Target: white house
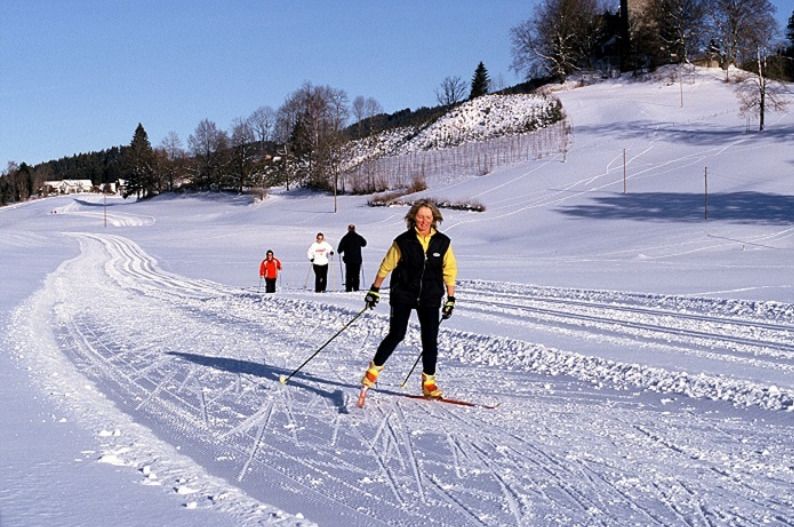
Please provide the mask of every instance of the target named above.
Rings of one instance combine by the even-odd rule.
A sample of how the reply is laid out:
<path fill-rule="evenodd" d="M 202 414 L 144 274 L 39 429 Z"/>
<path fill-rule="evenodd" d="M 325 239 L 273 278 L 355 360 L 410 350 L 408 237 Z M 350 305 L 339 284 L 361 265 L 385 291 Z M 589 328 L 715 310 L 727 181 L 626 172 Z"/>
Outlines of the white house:
<path fill-rule="evenodd" d="M 84 179 L 77 180 L 67 179 L 62 180 L 44 181 L 43 190 L 49 192 L 57 192 L 63 194 L 67 194 L 85 192 L 90 192 L 93 188 L 92 180 Z"/>

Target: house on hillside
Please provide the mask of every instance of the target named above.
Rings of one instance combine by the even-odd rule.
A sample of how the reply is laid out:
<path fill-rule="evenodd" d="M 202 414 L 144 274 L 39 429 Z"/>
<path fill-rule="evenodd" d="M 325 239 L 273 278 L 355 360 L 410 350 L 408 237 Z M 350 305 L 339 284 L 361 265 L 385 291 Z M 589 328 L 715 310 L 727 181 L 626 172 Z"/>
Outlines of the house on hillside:
<path fill-rule="evenodd" d="M 65 194 L 69 194 L 85 192 L 91 192 L 94 188 L 92 181 L 87 179 L 71 180 L 73 179 L 65 179 L 63 180 L 57 180 L 45 181 L 42 187 L 39 191 L 40 194 L 49 194 L 54 193 Z"/>

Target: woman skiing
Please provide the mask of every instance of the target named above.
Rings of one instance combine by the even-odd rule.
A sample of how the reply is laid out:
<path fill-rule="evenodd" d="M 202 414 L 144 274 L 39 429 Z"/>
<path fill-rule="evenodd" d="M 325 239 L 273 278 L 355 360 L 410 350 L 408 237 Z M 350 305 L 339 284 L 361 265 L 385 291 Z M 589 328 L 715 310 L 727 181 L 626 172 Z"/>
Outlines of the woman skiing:
<path fill-rule="evenodd" d="M 408 230 L 394 239 L 382 262 L 371 287 L 365 297 L 365 304 L 371 309 L 377 305 L 380 297 L 380 287 L 390 272 L 390 313 L 389 332 L 380 344 L 362 379 L 362 394 L 359 404 L 363 405 L 363 399 L 367 389 L 375 385 L 385 363 L 398 344 L 404 339 L 412 309 L 417 311 L 421 332 L 423 373 L 422 378 L 422 394 L 429 398 L 441 398 L 443 394 L 435 379 L 438 348 L 439 309 L 444 320 L 451 316 L 455 305 L 455 284 L 457 273 L 456 259 L 452 250 L 450 238 L 438 231 L 437 226 L 444 219 L 434 203 L 428 200 L 423 200 L 414 204 L 405 217 Z M 442 309 L 442 301 L 445 291 L 447 296 Z"/>
<path fill-rule="evenodd" d="M 329 261 L 329 257 L 334 254 L 332 246 L 324 239 L 324 233 L 317 233 L 315 242 L 310 246 L 307 252 L 307 256 L 312 264 L 315 276 L 315 292 L 326 292 Z"/>

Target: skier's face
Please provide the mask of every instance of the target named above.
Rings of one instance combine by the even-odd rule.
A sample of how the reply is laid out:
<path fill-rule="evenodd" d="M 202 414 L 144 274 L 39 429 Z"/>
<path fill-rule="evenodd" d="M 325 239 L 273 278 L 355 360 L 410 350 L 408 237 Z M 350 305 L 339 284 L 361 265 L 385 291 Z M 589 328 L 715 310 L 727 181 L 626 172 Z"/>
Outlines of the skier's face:
<path fill-rule="evenodd" d="M 420 207 L 417 212 L 415 219 L 416 227 L 419 232 L 423 234 L 427 234 L 430 230 L 433 220 L 433 214 L 430 208 L 426 207 Z"/>

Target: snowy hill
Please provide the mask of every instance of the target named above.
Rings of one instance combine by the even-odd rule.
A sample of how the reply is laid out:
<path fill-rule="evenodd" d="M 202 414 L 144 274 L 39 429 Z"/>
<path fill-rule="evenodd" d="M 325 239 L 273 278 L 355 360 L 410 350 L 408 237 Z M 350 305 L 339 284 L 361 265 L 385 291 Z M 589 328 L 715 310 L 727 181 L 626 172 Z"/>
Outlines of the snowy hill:
<path fill-rule="evenodd" d="M 363 293 L 340 293 L 341 265 L 331 261 L 331 293 L 313 294 L 306 250 L 319 230 L 335 245 L 351 222 L 369 242 L 364 251 L 364 284 L 368 284 L 391 239 L 403 230 L 404 207 L 367 207 L 368 196 L 341 196 L 334 214 L 332 196 L 277 190 L 261 203 L 212 195 L 165 196 L 146 202 L 58 197 L 0 210 L 0 270 L 3 280 L 0 372 L 2 465 L 8 484 L 0 493 L 1 525 L 96 525 L 113 516 L 116 525 L 421 525 L 460 526 L 681 525 L 791 525 L 794 521 L 792 449 L 794 445 L 794 286 L 793 113 L 769 114 L 763 135 L 737 113 L 735 95 L 719 71 L 698 69 L 682 79 L 617 80 L 556 91 L 573 131 L 568 144 L 477 174 L 439 172 L 422 194 L 453 200 L 477 199 L 487 207 L 482 213 L 445 210 L 441 229 L 451 237 L 460 267 L 456 314 L 441 326 L 439 382 L 450 396 L 499 406 L 493 409 L 457 407 L 404 397 L 419 390 L 416 377 L 400 387 L 420 348 L 413 323 L 363 410 L 354 406 L 359 379 L 388 325 L 388 306 L 366 312 L 285 386 L 278 382 L 363 309 Z M 256 268 L 266 249 L 273 249 L 285 266 L 275 295 L 260 294 Z M 476 111 L 459 119 L 474 128 Z"/>
<path fill-rule="evenodd" d="M 363 168 L 369 173 L 392 172 L 395 166 L 400 173 L 397 178 L 391 177 L 382 184 L 386 187 L 398 187 L 406 180 L 405 172 L 421 174 L 421 178 L 432 182 L 449 181 L 453 178 L 473 174 L 482 175 L 495 166 L 516 161 L 528 150 L 538 148 L 537 143 L 548 135 L 546 128 L 554 128 L 555 132 L 566 123 L 559 101 L 553 96 L 525 95 L 485 95 L 458 105 L 438 119 L 422 126 L 392 129 L 349 143 L 342 169 L 345 177 L 355 180 Z M 454 167 L 443 161 L 450 157 L 462 157 Z M 511 153 L 499 154 L 500 146 Z M 483 158 L 492 158 L 487 164 Z M 538 130 L 545 132 L 532 134 Z"/>

